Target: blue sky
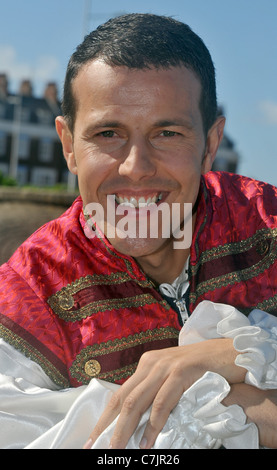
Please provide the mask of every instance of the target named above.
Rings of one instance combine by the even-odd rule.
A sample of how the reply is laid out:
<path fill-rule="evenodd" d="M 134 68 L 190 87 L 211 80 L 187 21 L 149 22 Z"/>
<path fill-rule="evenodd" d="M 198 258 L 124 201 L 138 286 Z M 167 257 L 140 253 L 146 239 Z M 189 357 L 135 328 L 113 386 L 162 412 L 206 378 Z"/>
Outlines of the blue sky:
<path fill-rule="evenodd" d="M 227 119 L 226 132 L 234 141 L 241 157 L 239 173 L 277 185 L 277 0 L 131 0 L 107 0 L 103 3 L 86 0 L 2 0 L 0 20 L 0 71 L 6 72 L 10 79 L 10 90 L 15 92 L 22 78 L 32 78 L 36 96 L 41 94 L 47 81 L 56 81 L 61 93 L 67 61 L 85 33 L 116 14 L 128 12 L 148 12 L 172 16 L 190 25 L 194 31 L 200 35 L 210 50 L 217 70 L 218 102 L 224 106 Z M 90 15 L 85 19 L 85 12 L 90 10 Z"/>

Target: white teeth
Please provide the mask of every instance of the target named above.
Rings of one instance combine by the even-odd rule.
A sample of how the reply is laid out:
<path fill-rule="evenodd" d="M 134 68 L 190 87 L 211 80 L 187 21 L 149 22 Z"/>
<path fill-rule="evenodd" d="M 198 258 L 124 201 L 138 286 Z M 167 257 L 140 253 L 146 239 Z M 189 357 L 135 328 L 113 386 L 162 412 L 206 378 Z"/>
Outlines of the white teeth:
<path fill-rule="evenodd" d="M 123 204 L 127 206 L 138 208 L 140 207 L 144 207 L 152 204 L 156 204 L 158 202 L 162 199 L 162 193 L 157 196 L 149 197 L 146 201 L 144 197 L 139 197 L 138 201 L 134 196 L 131 196 L 130 198 L 118 196 L 115 195 L 115 199 L 118 204 Z"/>
<path fill-rule="evenodd" d="M 139 205 L 136 199 L 137 198 L 131 197 L 129 201 L 129 203 L 133 205 L 135 207 L 137 207 Z"/>

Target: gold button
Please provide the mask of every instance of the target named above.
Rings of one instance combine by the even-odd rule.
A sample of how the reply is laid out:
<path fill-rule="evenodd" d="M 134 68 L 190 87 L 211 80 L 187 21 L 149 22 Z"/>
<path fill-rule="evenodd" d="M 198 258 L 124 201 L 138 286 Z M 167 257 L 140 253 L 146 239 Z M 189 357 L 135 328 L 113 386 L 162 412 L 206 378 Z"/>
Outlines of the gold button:
<path fill-rule="evenodd" d="M 96 360 L 95 360 L 91 359 L 93 360 L 88 360 L 85 364 L 85 373 L 91 377 L 97 377 L 99 374 L 101 370 L 101 366 L 99 362 Z"/>
<path fill-rule="evenodd" d="M 72 295 L 69 294 L 59 295 L 59 305 L 63 310 L 67 310 L 71 309 L 74 305 L 74 299 Z"/>
<path fill-rule="evenodd" d="M 269 250 L 269 244 L 266 240 L 262 240 L 264 241 L 259 242 L 256 247 L 256 250 L 260 256 L 264 256 Z"/>

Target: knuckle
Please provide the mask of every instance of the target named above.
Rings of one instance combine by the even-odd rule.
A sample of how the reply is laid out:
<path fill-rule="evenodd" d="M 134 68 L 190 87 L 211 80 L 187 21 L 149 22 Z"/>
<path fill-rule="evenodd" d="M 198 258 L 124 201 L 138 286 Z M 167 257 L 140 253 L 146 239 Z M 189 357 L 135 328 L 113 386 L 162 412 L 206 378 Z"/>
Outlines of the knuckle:
<path fill-rule="evenodd" d="M 153 350 L 151 351 L 147 351 L 143 353 L 138 364 L 144 367 L 150 367 L 157 362 L 157 351 Z"/>
<path fill-rule="evenodd" d="M 174 377 L 174 380 L 182 380 L 184 373 L 184 368 L 183 364 L 178 364 L 178 363 L 173 366 L 175 367 L 172 367 L 171 372 L 172 377 Z"/>
<path fill-rule="evenodd" d="M 149 351 L 145 352 L 144 352 L 140 358 L 139 363 L 140 365 L 144 365 L 147 364 L 150 358 L 149 359 L 150 354 L 149 356 Z"/>
<path fill-rule="evenodd" d="M 108 407 L 111 411 L 115 411 L 119 409 L 117 408 L 120 408 L 121 402 L 119 395 L 116 393 L 114 393 L 111 397 L 108 403 Z"/>
<path fill-rule="evenodd" d="M 163 399 L 156 397 L 157 398 L 153 401 L 152 408 L 152 413 L 159 416 L 159 415 L 165 413 L 163 412 L 167 412 L 167 407 Z"/>
<path fill-rule="evenodd" d="M 128 395 L 130 396 L 127 396 L 123 403 L 123 407 L 122 407 L 124 411 L 129 412 L 130 412 L 136 409 L 136 401 L 133 395 Z"/>

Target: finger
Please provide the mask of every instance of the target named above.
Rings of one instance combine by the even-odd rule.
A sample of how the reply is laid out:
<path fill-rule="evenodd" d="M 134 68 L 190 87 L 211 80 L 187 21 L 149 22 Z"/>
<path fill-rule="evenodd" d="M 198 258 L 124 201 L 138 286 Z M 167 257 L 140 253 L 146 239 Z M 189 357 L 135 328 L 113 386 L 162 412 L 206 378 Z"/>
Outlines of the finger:
<path fill-rule="evenodd" d="M 126 447 L 130 438 L 135 431 L 145 411 L 149 408 L 153 401 L 153 400 L 162 384 L 161 380 L 157 380 L 150 385 L 149 380 L 145 380 L 130 393 L 126 398 L 123 403 L 110 444 L 110 447 L 114 449 L 121 449 Z"/>
<path fill-rule="evenodd" d="M 157 437 L 162 430 L 166 423 L 171 412 L 175 408 L 184 392 L 183 384 L 181 380 L 177 381 L 171 382 L 171 377 L 169 377 L 160 389 L 155 398 L 152 406 L 150 416 L 141 439 L 140 446 L 141 449 L 151 449 L 155 443 Z"/>
<path fill-rule="evenodd" d="M 119 392 L 114 392 L 109 401 L 94 428 L 87 441 L 83 447 L 85 449 L 91 448 L 97 439 L 102 433 L 113 421 L 116 418 L 120 411 L 120 406 L 121 400 Z"/>
<path fill-rule="evenodd" d="M 133 376 L 128 379 L 111 397 L 108 403 L 89 437 L 88 441 L 86 443 L 83 448 L 91 448 L 91 447 L 102 433 L 116 418 L 120 413 L 124 402 L 127 397 L 132 391 L 144 378 L 141 373 L 136 372 Z"/>

